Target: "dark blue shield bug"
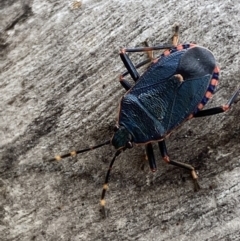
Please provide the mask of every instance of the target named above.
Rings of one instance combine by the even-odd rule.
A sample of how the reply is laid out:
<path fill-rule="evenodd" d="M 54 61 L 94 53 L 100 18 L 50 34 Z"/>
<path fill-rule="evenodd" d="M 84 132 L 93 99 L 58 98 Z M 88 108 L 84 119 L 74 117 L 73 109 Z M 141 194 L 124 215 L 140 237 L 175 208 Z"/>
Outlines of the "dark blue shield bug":
<path fill-rule="evenodd" d="M 120 56 L 127 70 L 127 71 L 120 76 L 120 83 L 128 92 L 121 98 L 118 122 L 114 129 L 115 133 L 112 139 L 96 146 L 81 150 L 72 152 L 61 156 L 57 156 L 50 160 L 59 160 L 63 158 L 76 155 L 111 143 L 117 150 L 109 166 L 102 192 L 101 203 L 104 215 L 105 200 L 104 199 L 108 184 L 111 169 L 116 158 L 121 152 L 128 148 L 132 148 L 134 144 L 146 146 L 146 156 L 152 171 L 156 171 L 156 165 L 152 145 L 153 142 L 158 142 L 159 148 L 163 159 L 168 163 L 189 170 L 193 178 L 196 190 L 200 189 L 197 180 L 197 175 L 194 168 L 188 164 L 170 160 L 164 139 L 175 129 L 188 120 L 195 117 L 202 117 L 217 114 L 227 111 L 236 99 L 240 91 L 240 88 L 236 90 L 225 105 L 208 109 L 202 110 L 205 105 L 212 96 L 215 90 L 219 77 L 219 70 L 212 52 L 205 48 L 194 44 L 177 44 L 178 38 L 178 27 L 176 27 L 173 39 L 173 45 L 166 45 L 151 47 L 121 49 Z M 134 66 L 126 52 L 145 52 L 149 53 L 150 58 Z M 136 69 L 148 63 L 151 64 L 141 77 Z M 152 58 L 152 50 L 166 49 L 158 58 Z M 135 82 L 133 86 L 123 77 L 129 74 Z"/>

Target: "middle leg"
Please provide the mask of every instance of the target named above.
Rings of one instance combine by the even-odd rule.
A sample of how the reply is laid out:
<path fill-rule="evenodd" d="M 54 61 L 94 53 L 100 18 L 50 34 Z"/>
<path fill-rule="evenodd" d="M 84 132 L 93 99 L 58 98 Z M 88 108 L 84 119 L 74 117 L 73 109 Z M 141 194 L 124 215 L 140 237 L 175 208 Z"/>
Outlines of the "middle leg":
<path fill-rule="evenodd" d="M 157 168 L 154 155 L 153 148 L 151 143 L 148 143 L 148 145 L 147 143 L 145 147 L 146 151 L 146 159 L 149 163 L 150 168 L 152 172 L 155 172 Z"/>

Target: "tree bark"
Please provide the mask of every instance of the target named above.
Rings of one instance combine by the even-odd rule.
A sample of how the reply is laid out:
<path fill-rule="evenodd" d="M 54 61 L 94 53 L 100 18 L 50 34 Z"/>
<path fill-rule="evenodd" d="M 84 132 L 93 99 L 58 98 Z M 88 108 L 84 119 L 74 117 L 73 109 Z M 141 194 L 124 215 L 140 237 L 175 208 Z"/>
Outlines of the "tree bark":
<path fill-rule="evenodd" d="M 0 240 L 175 240 L 240 240 L 240 150 L 239 146 L 240 126 L 240 102 L 235 103 L 230 111 L 223 114 L 191 120 L 174 132 L 166 141 L 170 159 L 189 163 L 195 167 L 199 176 L 200 192 L 194 193 L 190 173 L 162 162 L 157 146 L 154 147 L 159 171 L 153 174 L 149 171 L 148 164 L 144 162 L 144 148 L 140 146 L 124 152 L 117 159 L 111 174 L 109 186 L 106 196 L 107 219 L 102 219 L 99 210 L 101 191 L 108 165 L 115 152 L 113 146 L 107 146 L 57 162 L 47 161 L 55 155 L 101 143 L 111 138 L 118 112 L 120 98 L 125 92 L 118 82 L 119 74 L 125 70 L 118 54 L 120 47 L 142 46 L 146 38 L 149 45 L 171 42 L 172 26 L 177 22 L 180 26 L 180 42 L 196 42 L 212 51 L 222 71 L 218 90 L 206 108 L 225 104 L 239 84 L 240 5 L 225 1 L 153 1 L 97 1 L 71 1 L 2 1 L 0 12 L 0 49 L 1 53 L 0 76 L 0 131 L 1 135 L 0 184 Z M 135 64 L 147 57 L 143 54 L 134 53 L 129 55 Z"/>

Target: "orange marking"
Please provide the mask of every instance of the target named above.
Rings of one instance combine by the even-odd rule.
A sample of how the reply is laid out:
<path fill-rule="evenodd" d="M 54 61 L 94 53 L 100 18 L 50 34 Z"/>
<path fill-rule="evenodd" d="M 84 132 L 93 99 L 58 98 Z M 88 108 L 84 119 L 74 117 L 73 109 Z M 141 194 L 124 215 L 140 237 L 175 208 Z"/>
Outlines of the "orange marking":
<path fill-rule="evenodd" d="M 190 48 L 192 48 L 196 46 L 196 44 L 194 44 L 190 43 Z"/>
<path fill-rule="evenodd" d="M 164 156 L 163 159 L 165 162 L 169 163 L 170 161 L 169 157 L 168 156 Z"/>
<path fill-rule="evenodd" d="M 200 103 L 197 108 L 200 110 L 205 106 L 201 103 Z"/>
<path fill-rule="evenodd" d="M 211 80 L 211 85 L 216 86 L 218 84 L 218 80 L 214 79 Z"/>
<path fill-rule="evenodd" d="M 106 202 L 103 198 L 100 202 L 101 206 L 105 206 Z"/>
<path fill-rule="evenodd" d="M 163 54 L 165 55 L 163 56 L 167 56 L 170 55 L 170 51 L 169 50 L 165 50 Z"/>
<path fill-rule="evenodd" d="M 126 49 L 124 48 L 123 48 L 119 51 L 120 55 L 122 52 L 122 54 L 126 53 Z"/>
<path fill-rule="evenodd" d="M 73 157 L 75 157 L 77 155 L 76 151 L 72 151 L 71 153 L 70 151 L 70 155 Z"/>
<path fill-rule="evenodd" d="M 103 187 L 104 190 L 108 190 L 108 184 L 104 184 Z"/>
<path fill-rule="evenodd" d="M 224 111 L 224 112 L 228 110 L 229 109 L 229 105 L 223 105 L 222 108 Z"/>
<path fill-rule="evenodd" d="M 182 50 L 183 48 L 183 46 L 182 45 L 178 45 L 177 48 L 177 50 Z"/>
<path fill-rule="evenodd" d="M 58 161 L 60 161 L 62 159 L 61 156 L 57 155 L 56 157 L 55 155 L 55 160 Z"/>
<path fill-rule="evenodd" d="M 198 177 L 194 169 L 193 171 L 192 169 L 191 173 L 194 180 L 196 180 Z"/>
<path fill-rule="evenodd" d="M 219 73 L 220 69 L 218 66 L 215 66 L 214 71 L 215 73 Z"/>
<path fill-rule="evenodd" d="M 189 115 L 187 119 L 189 120 L 193 118 L 193 114 Z"/>
<path fill-rule="evenodd" d="M 210 99 L 212 97 L 212 93 L 209 91 L 207 91 L 205 95 L 206 97 Z"/>

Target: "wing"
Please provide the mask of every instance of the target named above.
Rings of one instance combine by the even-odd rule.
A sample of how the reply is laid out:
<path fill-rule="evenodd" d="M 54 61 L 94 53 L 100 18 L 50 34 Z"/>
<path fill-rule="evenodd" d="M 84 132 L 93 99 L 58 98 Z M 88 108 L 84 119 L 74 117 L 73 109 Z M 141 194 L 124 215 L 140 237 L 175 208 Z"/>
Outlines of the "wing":
<path fill-rule="evenodd" d="M 132 135 L 134 143 L 144 143 L 149 141 L 160 140 L 173 129 L 178 126 L 192 113 L 193 113 L 197 106 L 201 101 L 205 93 L 212 75 L 207 75 L 200 78 L 188 80 L 181 83 L 178 78 L 172 78 L 163 80 L 159 83 L 152 86 L 143 88 L 141 91 L 135 91 L 128 94 L 122 98 L 119 119 L 119 123 L 127 128 Z"/>
<path fill-rule="evenodd" d="M 158 62 L 153 64 L 140 78 L 139 80 L 122 99 L 120 107 L 119 120 L 119 124 L 125 126 L 133 136 L 135 143 L 144 143 L 149 141 L 160 140 L 173 129 L 180 125 L 189 115 L 195 111 L 198 105 L 202 100 L 210 83 L 215 64 L 215 60 L 211 52 L 206 49 L 199 47 L 195 47 L 191 49 L 178 51 L 162 58 Z M 184 80 L 180 82 L 179 78 L 175 77 L 176 74 L 180 74 Z"/>
<path fill-rule="evenodd" d="M 164 129 L 164 134 L 166 134 L 179 125 L 192 113 L 194 112 L 197 106 L 202 100 L 209 85 L 211 79 L 211 75 L 206 75 L 200 78 L 191 79 L 181 82 L 176 78 L 171 78 L 160 83 L 155 85 L 139 94 L 137 98 L 139 102 L 149 113 Z"/>

